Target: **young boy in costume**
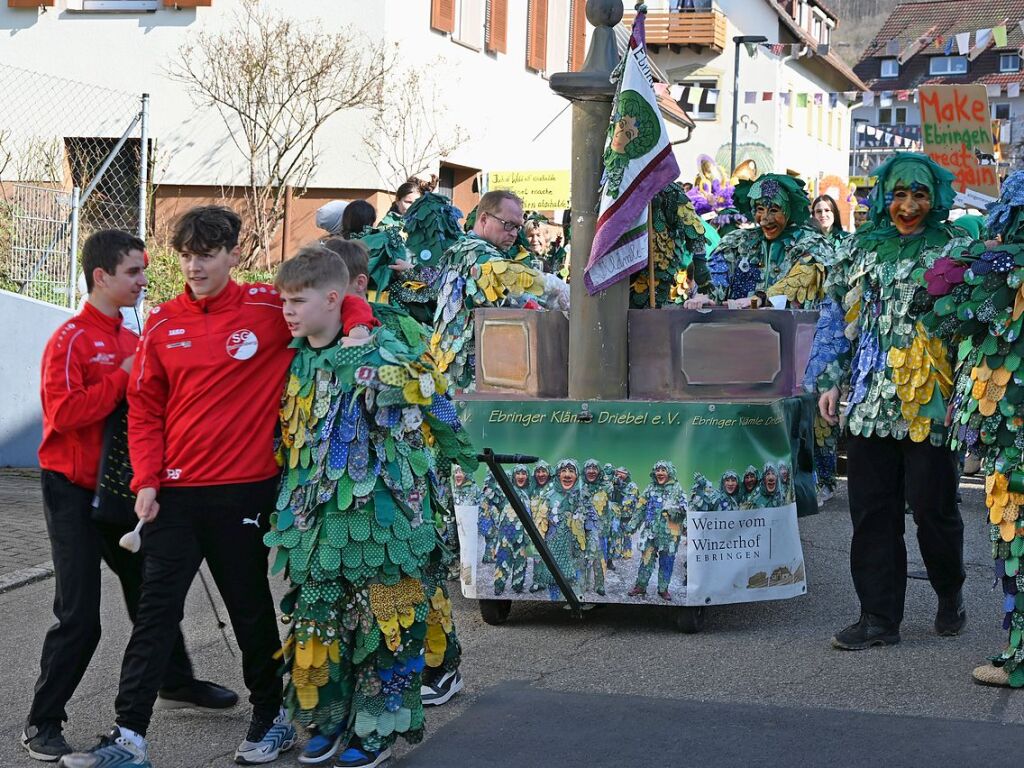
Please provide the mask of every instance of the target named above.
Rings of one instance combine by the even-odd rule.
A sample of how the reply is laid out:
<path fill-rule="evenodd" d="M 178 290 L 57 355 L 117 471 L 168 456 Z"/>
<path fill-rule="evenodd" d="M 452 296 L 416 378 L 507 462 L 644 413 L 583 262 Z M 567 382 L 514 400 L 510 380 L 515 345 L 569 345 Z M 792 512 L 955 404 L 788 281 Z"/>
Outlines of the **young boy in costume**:
<path fill-rule="evenodd" d="M 82 265 L 89 296 L 81 311 L 53 334 L 43 354 L 42 369 L 43 440 L 39 452 L 45 518 L 51 545 L 55 575 L 54 623 L 43 640 L 39 675 L 21 741 L 33 759 L 53 762 L 72 751 L 61 734 L 67 706 L 89 664 L 100 637 L 101 559 L 119 578 L 130 618 L 136 617 L 142 580 L 142 555 L 130 553 L 118 546 L 118 540 L 130 527 L 96 516 L 93 507 L 103 449 L 105 423 L 124 400 L 139 337 L 123 326 L 120 308 L 133 306 L 146 284 L 144 242 L 125 232 L 104 229 L 89 236 L 82 249 Z M 160 692 L 169 704 L 221 709 L 236 704 L 238 695 L 220 686 L 194 679 L 179 627 L 172 630 L 173 648 Z"/>
<path fill-rule="evenodd" d="M 435 522 L 440 532 L 444 546 L 437 549 L 436 556 L 429 565 L 424 580 L 434 608 L 428 616 L 428 633 L 432 636 L 442 630 L 446 636 L 443 655 L 428 654 L 423 675 L 422 702 L 427 706 L 444 704 L 462 688 L 463 683 L 460 671 L 461 648 L 451 614 L 452 610 L 447 583 L 451 567 L 458 562 L 458 534 L 454 511 L 454 500 L 446 494 L 452 484 L 447 462 L 438 455 L 433 472 L 436 476 L 434 487 L 445 492 L 435 510 Z M 365 301 L 369 279 L 369 260 L 365 245 L 361 241 L 332 238 L 323 245 L 338 254 L 349 272 L 349 288 L 343 300 L 343 310 L 348 303 L 357 298 Z M 374 303 L 372 307 L 375 324 L 382 324 L 398 337 L 415 346 L 428 344 L 429 330 L 399 305 Z M 481 493 L 470 477 L 470 482 L 477 493 Z"/>
<path fill-rule="evenodd" d="M 281 605 L 291 627 L 283 652 L 291 675 L 284 697 L 292 719 L 323 734 L 336 734 L 347 747 L 335 762 L 336 767 L 377 766 L 387 760 L 397 734 L 414 743 L 422 737 L 421 674 L 428 658 L 446 655 L 444 619 L 431 626 L 427 616 L 438 607 L 435 595 L 424 590 L 424 577 L 438 544 L 432 507 L 437 497 L 435 460 L 459 461 L 472 468 L 471 450 L 450 403 L 442 397 L 448 382 L 424 363 L 424 347 L 413 347 L 382 328 L 363 346 L 340 345 L 342 331 L 338 311 L 349 282 L 343 260 L 322 246 L 310 246 L 282 265 L 277 278 L 296 353 L 289 375 L 281 412 L 282 436 L 280 456 L 286 467 L 266 544 L 278 547 L 274 569 L 286 568 L 293 587 Z"/>

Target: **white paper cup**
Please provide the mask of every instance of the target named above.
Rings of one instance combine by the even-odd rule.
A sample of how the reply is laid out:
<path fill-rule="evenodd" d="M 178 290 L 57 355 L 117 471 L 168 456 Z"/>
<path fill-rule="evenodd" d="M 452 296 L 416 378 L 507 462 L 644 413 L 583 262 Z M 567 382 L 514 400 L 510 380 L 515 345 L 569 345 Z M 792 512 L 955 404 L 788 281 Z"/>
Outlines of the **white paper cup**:
<path fill-rule="evenodd" d="M 769 301 L 774 309 L 785 309 L 787 304 L 788 298 L 784 295 L 774 295 L 769 297 Z"/>

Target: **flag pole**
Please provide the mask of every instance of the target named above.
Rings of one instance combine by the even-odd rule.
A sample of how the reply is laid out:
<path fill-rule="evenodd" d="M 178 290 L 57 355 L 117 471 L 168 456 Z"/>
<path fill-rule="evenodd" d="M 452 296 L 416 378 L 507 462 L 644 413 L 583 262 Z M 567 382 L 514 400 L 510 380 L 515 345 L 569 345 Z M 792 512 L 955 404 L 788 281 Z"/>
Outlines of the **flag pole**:
<path fill-rule="evenodd" d="M 649 296 L 649 304 L 650 308 L 656 308 L 655 287 L 654 241 L 653 232 L 653 211 L 652 206 L 648 205 L 647 226 L 648 254 L 648 274 Z"/>

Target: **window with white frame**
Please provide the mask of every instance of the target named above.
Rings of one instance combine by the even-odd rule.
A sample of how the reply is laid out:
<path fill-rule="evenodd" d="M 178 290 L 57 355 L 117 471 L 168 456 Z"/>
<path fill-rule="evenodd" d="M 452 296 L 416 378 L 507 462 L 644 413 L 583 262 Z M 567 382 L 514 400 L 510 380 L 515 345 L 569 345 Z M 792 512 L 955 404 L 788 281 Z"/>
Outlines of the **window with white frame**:
<path fill-rule="evenodd" d="M 679 104 L 693 120 L 717 121 L 718 84 L 716 80 L 702 80 L 682 83 L 683 89 Z"/>
<path fill-rule="evenodd" d="M 160 0 L 67 0 L 67 11 L 124 13 L 154 12 L 160 8 Z"/>
<path fill-rule="evenodd" d="M 885 78 L 895 78 L 899 76 L 899 64 L 896 58 L 888 58 L 886 59 L 882 59 L 880 65 L 880 77 Z"/>
<path fill-rule="evenodd" d="M 878 123 L 882 125 L 905 125 L 907 120 L 907 107 L 889 107 L 879 109 Z"/>
<path fill-rule="evenodd" d="M 1021 68 L 1021 59 L 1019 53 L 1010 53 L 1006 54 L 1001 54 L 999 61 L 999 71 L 1004 73 L 1009 72 L 1018 72 Z"/>
<path fill-rule="evenodd" d="M 1001 120 L 1008 120 L 1012 119 L 1011 106 L 1008 102 L 1004 102 L 1000 103 L 994 103 L 990 104 L 991 115 L 992 119 Z"/>
<path fill-rule="evenodd" d="M 930 58 L 929 67 L 929 75 L 957 75 L 966 74 L 968 70 L 968 65 L 966 56 L 934 56 Z"/>
<path fill-rule="evenodd" d="M 569 0 L 548 0 L 547 37 L 546 64 L 546 73 L 556 73 L 566 71 L 568 67 L 569 45 L 569 30 L 570 4 Z"/>
<path fill-rule="evenodd" d="M 456 4 L 455 27 L 452 38 L 456 42 L 477 51 L 482 50 L 484 43 L 484 22 L 485 0 L 459 0 Z"/>

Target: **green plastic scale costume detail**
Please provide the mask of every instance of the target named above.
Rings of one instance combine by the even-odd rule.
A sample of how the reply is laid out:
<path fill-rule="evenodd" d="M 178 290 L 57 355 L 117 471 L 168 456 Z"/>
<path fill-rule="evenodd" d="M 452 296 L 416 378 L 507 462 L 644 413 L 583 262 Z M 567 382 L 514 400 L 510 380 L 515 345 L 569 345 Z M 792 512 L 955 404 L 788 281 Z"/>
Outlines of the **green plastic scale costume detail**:
<path fill-rule="evenodd" d="M 968 450 L 980 456 L 986 476 L 986 500 L 995 577 L 1003 586 L 1003 629 L 1009 633 L 1006 648 L 989 658 L 992 664 L 975 669 L 975 679 L 988 684 L 1024 687 L 1024 572 L 1020 566 L 1024 555 L 1024 518 L 1020 515 L 1024 499 L 1024 373 L 1021 362 L 1024 357 L 1024 290 L 1024 173 L 1016 172 L 1004 182 L 1000 200 L 989 207 L 989 234 L 1002 236 L 1002 244 L 990 247 L 983 241 L 951 248 L 949 257 L 936 262 L 921 277 L 922 288 L 935 300 L 933 311 L 921 319 L 926 328 L 944 331 L 955 328 L 955 335 L 962 338 L 957 355 L 960 362 L 953 399 L 954 413 L 950 437 L 953 450 Z"/>
<path fill-rule="evenodd" d="M 848 428 L 853 435 L 888 437 L 942 445 L 945 439 L 946 400 L 952 392 L 952 353 L 944 341 L 957 330 L 951 325 L 930 331 L 919 321 L 936 305 L 935 298 L 917 288 L 922 275 L 946 252 L 970 245 L 966 233 L 945 221 L 953 195 L 951 174 L 925 156 L 912 153 L 901 153 L 878 168 L 878 191 L 872 202 L 871 221 L 843 242 L 825 286 L 832 303 L 822 308 L 805 381 L 815 380 L 819 393 L 835 387 L 850 387 Z M 902 237 L 891 220 L 888 203 L 896 189 L 927 189 L 932 199 L 921 233 Z"/>
<path fill-rule="evenodd" d="M 586 544 L 585 523 L 589 512 L 578 464 L 574 459 L 566 458 L 558 462 L 555 469 L 555 478 L 547 484 L 546 490 L 534 505 L 534 515 L 538 526 L 556 563 L 570 584 L 576 586 Z M 562 599 L 561 591 L 549 569 L 538 559 L 534 565 L 532 591 L 548 588 L 552 601 Z"/>
<path fill-rule="evenodd" d="M 282 403 L 282 438 L 279 456 L 285 468 L 277 505 L 265 543 L 277 549 L 273 571 L 285 570 L 293 587 L 282 601 L 283 620 L 291 625 L 283 651 L 290 675 L 284 698 L 295 722 L 332 734 L 340 728 L 372 752 L 388 746 L 399 733 L 412 742 L 422 737 L 423 718 L 420 684 L 424 664 L 443 664 L 451 613 L 438 592 L 423 585 L 439 545 L 433 500 L 439 496 L 437 465 L 457 461 L 472 470 L 475 464 L 470 443 L 444 393 L 448 382 L 422 362 L 424 350 L 381 328 L 366 346 L 315 350 L 299 339 Z"/>
<path fill-rule="evenodd" d="M 651 473 L 651 482 L 640 495 L 629 530 L 637 532 L 641 559 L 635 585 L 628 594 L 635 596 L 644 595 L 656 564 L 658 568 L 658 593 L 664 600 L 672 599 L 668 590 L 674 566 L 676 554 L 686 529 L 687 515 L 686 490 L 677 482 L 676 469 L 671 462 L 661 460 L 654 464 Z"/>
<path fill-rule="evenodd" d="M 606 543 L 611 529 L 611 507 L 609 499 L 609 487 L 603 476 L 601 464 L 595 459 L 591 458 L 584 462 L 582 487 L 588 515 L 584 521 L 585 545 L 583 556 L 583 588 L 586 592 L 591 589 L 601 596 L 605 595 Z"/>
<path fill-rule="evenodd" d="M 500 500 L 504 502 L 498 508 L 494 580 L 494 595 L 502 595 L 507 585 L 511 585 L 512 592 L 521 593 L 524 589 L 527 566 L 527 536 L 520 520 L 509 502 L 502 496 Z M 529 508 L 530 476 L 528 466 L 518 463 L 513 469 L 512 478 L 515 491 L 525 506 Z"/>
<path fill-rule="evenodd" d="M 830 242 L 808 224 L 810 202 L 801 181 L 779 174 L 764 174 L 755 181 L 742 181 L 737 184 L 735 196 L 737 206 L 749 220 L 755 220 L 757 207 L 764 209 L 777 208 L 786 222 L 773 239 L 768 239 L 762 226 L 749 229 L 736 229 L 723 237 L 708 260 L 712 286 L 710 296 L 718 302 L 751 298 L 758 292 L 764 292 L 767 296 L 784 295 L 792 307 L 815 308 L 823 296 L 822 289 L 826 267 L 834 260 L 834 251 Z"/>

